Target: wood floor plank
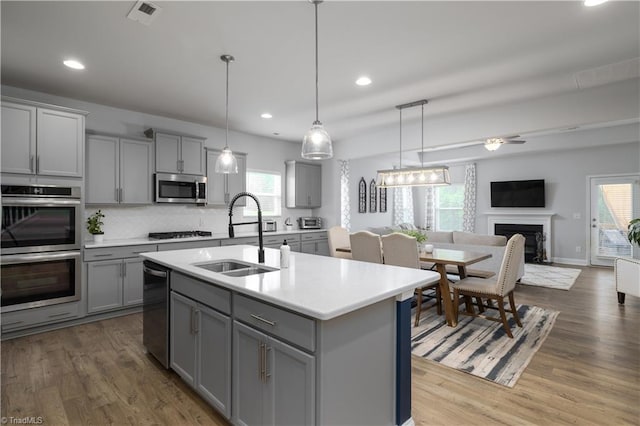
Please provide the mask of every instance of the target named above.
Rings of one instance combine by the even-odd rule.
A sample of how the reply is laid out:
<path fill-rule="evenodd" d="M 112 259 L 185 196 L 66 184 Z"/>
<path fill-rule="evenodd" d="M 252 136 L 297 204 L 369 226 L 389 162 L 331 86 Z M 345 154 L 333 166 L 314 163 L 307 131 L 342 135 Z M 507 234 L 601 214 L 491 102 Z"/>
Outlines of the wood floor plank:
<path fill-rule="evenodd" d="M 628 297 L 625 305 L 618 305 L 612 271 L 605 268 L 582 268 L 580 276 L 570 291 L 557 290 L 521 285 L 516 286 L 515 302 L 561 311 L 553 329 L 513 389 L 508 388 L 418 357 L 412 357 L 412 418 L 420 426 L 463 424 L 469 425 L 640 425 L 640 298 Z M 117 318 L 1 342 L 0 407 L 3 416 L 25 417 L 42 415 L 46 424 L 94 425 L 224 425 L 228 424 L 174 373 L 166 370 L 145 352 L 142 342 L 142 314 Z"/>

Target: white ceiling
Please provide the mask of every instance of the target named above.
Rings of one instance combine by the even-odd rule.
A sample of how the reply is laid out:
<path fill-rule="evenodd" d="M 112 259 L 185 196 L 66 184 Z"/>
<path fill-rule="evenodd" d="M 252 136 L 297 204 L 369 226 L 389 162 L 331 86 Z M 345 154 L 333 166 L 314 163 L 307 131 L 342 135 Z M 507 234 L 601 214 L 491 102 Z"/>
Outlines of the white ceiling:
<path fill-rule="evenodd" d="M 257 134 L 298 142 L 314 120 L 314 48 L 313 5 L 300 1 L 154 2 L 164 9 L 149 28 L 126 18 L 135 1 L 85 2 L 1 2 L 2 84 L 200 123 L 224 128 L 225 106 L 225 64 L 218 59 L 222 53 L 237 57 L 230 69 L 230 129 Z M 586 9 L 580 1 L 496 2 L 471 2 L 327 1 L 319 6 L 320 41 L 320 117 L 335 141 L 345 140 L 370 126 L 397 122 L 396 105 L 424 98 L 430 101 L 425 110 L 428 117 L 577 90 L 574 73 L 640 57 L 640 3 L 617 1 Z M 87 66 L 85 71 L 72 71 L 61 64 L 66 57 L 78 58 Z M 360 88 L 353 83 L 361 75 L 370 75 L 374 84 Z M 269 111 L 275 117 L 269 120 L 260 119 L 260 113 Z"/>

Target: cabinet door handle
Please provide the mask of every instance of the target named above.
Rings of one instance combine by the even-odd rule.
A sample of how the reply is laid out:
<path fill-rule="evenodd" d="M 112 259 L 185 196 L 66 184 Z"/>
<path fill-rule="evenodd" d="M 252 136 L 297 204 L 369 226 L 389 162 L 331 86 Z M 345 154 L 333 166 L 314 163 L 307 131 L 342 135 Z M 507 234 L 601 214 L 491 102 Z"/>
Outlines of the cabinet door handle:
<path fill-rule="evenodd" d="M 199 309 L 195 309 L 194 314 L 195 321 L 194 328 L 194 334 L 200 333 L 199 332 L 199 327 L 200 311 Z"/>
<path fill-rule="evenodd" d="M 119 202 L 119 189 L 117 188 L 115 188 L 115 192 L 114 199 L 115 197 L 115 202 Z"/>
<path fill-rule="evenodd" d="M 123 202 L 123 195 L 124 193 L 123 188 L 119 188 L 119 202 Z"/>
<path fill-rule="evenodd" d="M 34 162 L 35 158 L 34 155 L 31 155 L 29 161 L 29 168 L 30 172 L 35 173 L 34 166 Z"/>
<path fill-rule="evenodd" d="M 104 254 L 98 254 L 92 255 L 95 257 L 110 257 L 114 255 L 111 253 L 106 253 Z"/>
<path fill-rule="evenodd" d="M 36 156 L 36 173 L 38 173 L 40 168 L 39 166 L 40 162 L 40 156 L 38 156 L 40 155 Z"/>
<path fill-rule="evenodd" d="M 126 277 L 127 273 L 127 264 L 123 262 L 122 267 L 123 265 L 123 277 Z"/>
<path fill-rule="evenodd" d="M 268 352 L 271 351 L 272 348 L 267 346 L 265 343 L 264 367 L 265 371 L 265 384 L 270 376 L 271 378 L 271 375 L 268 370 Z"/>
<path fill-rule="evenodd" d="M 262 317 L 258 315 L 252 314 L 250 314 L 251 317 L 257 320 L 267 324 L 271 326 L 276 326 L 276 321 L 271 321 Z"/>
<path fill-rule="evenodd" d="M 195 334 L 194 317 L 195 319 L 195 311 L 194 307 L 191 307 L 190 310 L 190 334 Z"/>
<path fill-rule="evenodd" d="M 264 383 L 266 383 L 266 344 L 264 343 L 260 343 L 259 348 L 260 370 L 260 380 Z"/>

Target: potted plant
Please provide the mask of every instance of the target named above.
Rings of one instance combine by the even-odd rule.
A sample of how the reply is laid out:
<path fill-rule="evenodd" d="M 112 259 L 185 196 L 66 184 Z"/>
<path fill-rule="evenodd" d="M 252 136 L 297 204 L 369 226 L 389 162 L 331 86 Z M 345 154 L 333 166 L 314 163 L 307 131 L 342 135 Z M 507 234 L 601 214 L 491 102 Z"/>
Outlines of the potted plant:
<path fill-rule="evenodd" d="M 635 243 L 635 244 L 640 246 L 640 218 L 635 218 L 629 222 L 628 229 L 628 239 L 632 244 Z"/>
<path fill-rule="evenodd" d="M 87 229 L 89 233 L 93 235 L 94 242 L 103 242 L 104 233 L 102 229 L 103 223 L 102 219 L 106 216 L 99 210 L 89 216 L 87 220 Z"/>
<path fill-rule="evenodd" d="M 422 232 L 418 230 L 410 229 L 412 230 L 401 230 L 400 232 L 409 236 L 416 238 L 417 243 L 419 248 L 422 248 L 426 252 L 431 252 L 433 249 L 433 245 L 424 243 L 427 241 L 427 235 Z"/>

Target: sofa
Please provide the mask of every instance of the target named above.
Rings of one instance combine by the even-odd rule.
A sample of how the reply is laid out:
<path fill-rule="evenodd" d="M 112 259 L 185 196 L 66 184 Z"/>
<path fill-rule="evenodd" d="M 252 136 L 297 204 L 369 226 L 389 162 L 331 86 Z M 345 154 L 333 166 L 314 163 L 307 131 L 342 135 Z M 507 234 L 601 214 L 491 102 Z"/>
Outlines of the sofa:
<path fill-rule="evenodd" d="M 475 276 L 484 278 L 498 273 L 500 269 L 506 246 L 507 238 L 503 236 L 485 235 L 481 234 L 457 231 L 446 232 L 444 231 L 423 231 L 427 237 L 426 244 L 431 244 L 436 248 L 462 250 L 480 253 L 489 253 L 493 257 L 470 265 L 467 269 L 468 276 Z M 372 232 L 384 235 L 394 232 L 399 232 L 408 227 L 392 227 L 372 228 L 368 229 Z M 518 280 L 524 275 L 524 258 L 523 256 L 518 267 Z M 453 274 L 457 274 L 457 268 L 453 266 L 449 266 L 447 271 Z"/>
<path fill-rule="evenodd" d="M 616 288 L 619 304 L 624 304 L 625 300 L 625 295 L 629 294 L 633 296 L 640 297 L 640 259 L 620 258 L 616 258 L 614 264 Z"/>

